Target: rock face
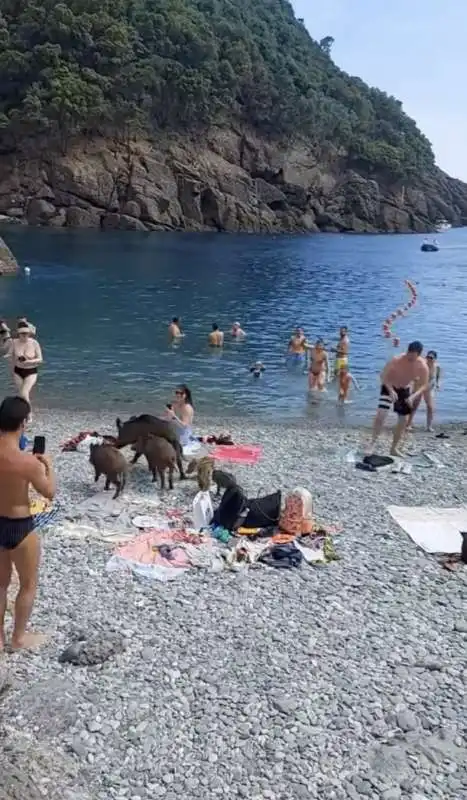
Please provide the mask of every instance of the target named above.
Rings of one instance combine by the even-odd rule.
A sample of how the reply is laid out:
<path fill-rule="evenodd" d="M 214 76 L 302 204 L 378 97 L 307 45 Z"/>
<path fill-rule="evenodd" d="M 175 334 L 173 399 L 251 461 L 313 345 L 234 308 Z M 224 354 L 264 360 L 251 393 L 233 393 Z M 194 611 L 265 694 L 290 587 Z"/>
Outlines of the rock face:
<path fill-rule="evenodd" d="M 450 178 L 439 170 L 407 185 L 382 175 L 365 175 L 341 152 L 333 151 L 317 154 L 310 145 L 302 142 L 282 145 L 265 142 L 248 133 L 215 128 L 200 141 L 173 137 L 153 142 L 139 141 L 123 148 L 104 140 L 79 142 L 66 156 L 53 155 L 45 148 L 40 156 L 9 156 L 0 157 L 0 216 L 32 225 L 113 230 L 202 230 L 270 232 L 275 231 L 388 232 L 429 231 L 439 219 L 446 219 L 454 225 L 467 225 L 467 185 Z"/>
<path fill-rule="evenodd" d="M 15 258 L 10 250 L 1 237 L 0 240 L 0 276 L 11 275 L 16 274 L 19 270 L 19 266 Z"/>

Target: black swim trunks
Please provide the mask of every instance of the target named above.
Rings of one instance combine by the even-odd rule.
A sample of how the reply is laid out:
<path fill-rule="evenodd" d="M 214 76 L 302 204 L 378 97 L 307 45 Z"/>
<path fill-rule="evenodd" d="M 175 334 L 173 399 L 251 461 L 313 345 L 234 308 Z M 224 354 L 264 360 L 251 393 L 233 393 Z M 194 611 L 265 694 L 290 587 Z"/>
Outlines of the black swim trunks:
<path fill-rule="evenodd" d="M 34 518 L 31 516 L 23 518 L 12 518 L 0 516 L 0 549 L 13 550 L 34 530 Z"/>
<path fill-rule="evenodd" d="M 25 368 L 19 367 L 15 367 L 14 369 L 14 373 L 16 374 L 24 380 L 26 378 L 31 375 L 37 374 L 39 372 L 38 371 L 37 367 Z"/>
<path fill-rule="evenodd" d="M 409 416 L 413 410 L 407 401 L 411 394 L 410 387 L 404 387 L 402 388 L 395 388 L 397 398 L 393 406 L 394 412 L 401 416 Z M 378 408 L 386 410 L 390 410 L 392 402 L 389 389 L 384 385 L 381 386 Z"/>

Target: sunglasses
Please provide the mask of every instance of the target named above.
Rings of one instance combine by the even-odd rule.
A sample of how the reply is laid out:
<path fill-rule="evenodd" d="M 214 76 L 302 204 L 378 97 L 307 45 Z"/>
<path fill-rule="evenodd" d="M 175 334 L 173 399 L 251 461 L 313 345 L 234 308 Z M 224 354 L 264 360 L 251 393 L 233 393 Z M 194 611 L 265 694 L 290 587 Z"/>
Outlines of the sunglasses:
<path fill-rule="evenodd" d="M 176 392 L 175 390 L 175 395 L 178 396 L 183 396 L 184 394 L 184 392 L 182 391 L 177 390 Z"/>

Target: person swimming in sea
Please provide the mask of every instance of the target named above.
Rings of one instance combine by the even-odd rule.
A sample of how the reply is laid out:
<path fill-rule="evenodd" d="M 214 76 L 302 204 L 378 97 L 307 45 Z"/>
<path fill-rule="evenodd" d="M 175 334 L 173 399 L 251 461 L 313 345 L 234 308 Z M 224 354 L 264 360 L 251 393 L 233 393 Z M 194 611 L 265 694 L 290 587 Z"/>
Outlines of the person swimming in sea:
<path fill-rule="evenodd" d="M 173 317 L 171 322 L 168 327 L 168 332 L 170 341 L 175 341 L 180 339 L 184 337 L 184 334 L 181 329 L 180 318 L 178 317 Z"/>
<path fill-rule="evenodd" d="M 209 334 L 208 339 L 209 346 L 218 348 L 222 348 L 224 343 L 224 333 L 219 329 L 219 325 L 216 323 L 212 323 L 212 330 Z"/>
<path fill-rule="evenodd" d="M 234 322 L 232 326 L 231 333 L 232 338 L 234 338 L 238 340 L 243 339 L 247 336 L 246 335 L 245 331 L 241 328 L 241 326 L 239 322 Z"/>
<path fill-rule="evenodd" d="M 261 377 L 262 373 L 265 371 L 265 367 L 261 361 L 256 361 L 250 366 L 249 370 L 253 377 L 257 378 Z"/>
<path fill-rule="evenodd" d="M 306 337 L 303 328 L 297 327 L 289 340 L 287 352 L 287 363 L 291 366 L 301 366 L 305 364 L 307 347 Z"/>

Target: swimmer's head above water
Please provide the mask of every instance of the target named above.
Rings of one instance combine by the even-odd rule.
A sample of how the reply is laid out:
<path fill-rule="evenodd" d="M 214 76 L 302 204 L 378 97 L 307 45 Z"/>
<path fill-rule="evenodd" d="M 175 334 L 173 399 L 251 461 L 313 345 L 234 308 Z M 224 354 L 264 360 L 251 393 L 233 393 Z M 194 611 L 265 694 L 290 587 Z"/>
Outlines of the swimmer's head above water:
<path fill-rule="evenodd" d="M 261 361 L 255 361 L 250 367 L 250 373 L 252 373 L 254 377 L 260 377 L 263 372 L 265 371 L 265 367 Z"/>

